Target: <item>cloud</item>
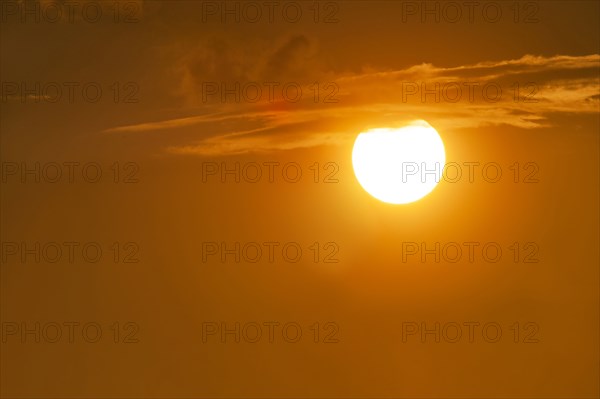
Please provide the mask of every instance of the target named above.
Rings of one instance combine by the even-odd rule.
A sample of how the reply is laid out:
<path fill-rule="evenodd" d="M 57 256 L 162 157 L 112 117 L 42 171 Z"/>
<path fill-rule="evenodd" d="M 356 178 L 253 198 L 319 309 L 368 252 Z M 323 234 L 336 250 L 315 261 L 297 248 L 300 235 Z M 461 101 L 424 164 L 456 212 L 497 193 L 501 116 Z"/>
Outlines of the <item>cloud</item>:
<path fill-rule="evenodd" d="M 321 75 L 330 77 L 331 81 L 321 82 L 317 91 L 313 83 L 296 82 L 303 94 L 298 101 L 287 101 L 281 96 L 268 99 L 263 95 L 255 102 L 246 101 L 219 103 L 219 101 L 203 105 L 204 114 L 183 118 L 116 127 L 106 131 L 114 133 L 185 130 L 198 133 L 193 141 L 169 145 L 167 151 L 178 154 L 223 155 L 257 151 L 271 151 L 339 144 L 355 136 L 359 129 L 399 125 L 414 119 L 426 119 L 439 128 L 462 128 L 507 125 L 525 129 L 532 129 L 549 126 L 550 115 L 558 113 L 585 114 L 598 113 L 600 104 L 598 71 L 600 67 L 600 55 L 570 56 L 559 55 L 552 57 L 525 55 L 519 59 L 480 63 L 448 68 L 427 64 L 416 65 L 400 70 L 370 71 L 357 74 Z M 296 35 L 275 51 L 266 63 L 265 69 L 286 71 L 309 50 L 310 40 Z M 204 67 L 210 69 L 221 63 L 230 65 L 227 74 L 231 78 L 245 67 L 233 70 L 228 56 L 216 57 Z"/>
<path fill-rule="evenodd" d="M 289 79 L 291 74 L 295 78 L 304 77 L 308 69 L 309 72 L 312 68 L 308 65 L 316 54 L 316 43 L 304 35 L 294 35 L 288 39 L 269 56 L 262 75 L 276 80 L 281 79 L 285 77 Z"/>
<path fill-rule="evenodd" d="M 173 69 L 174 75 L 179 77 L 179 83 L 177 87 L 177 93 L 187 99 L 188 104 L 196 105 L 203 104 L 207 102 L 202 95 L 208 85 L 216 85 L 228 88 L 255 82 L 292 81 L 306 80 L 307 82 L 315 78 L 313 74 L 323 68 L 319 63 L 317 41 L 303 34 L 285 36 L 283 40 L 272 43 L 247 43 L 231 42 L 221 37 L 208 37 L 193 45 L 183 47 L 182 54 L 176 57 Z M 213 103 L 219 99 L 212 96 L 207 99 Z"/>

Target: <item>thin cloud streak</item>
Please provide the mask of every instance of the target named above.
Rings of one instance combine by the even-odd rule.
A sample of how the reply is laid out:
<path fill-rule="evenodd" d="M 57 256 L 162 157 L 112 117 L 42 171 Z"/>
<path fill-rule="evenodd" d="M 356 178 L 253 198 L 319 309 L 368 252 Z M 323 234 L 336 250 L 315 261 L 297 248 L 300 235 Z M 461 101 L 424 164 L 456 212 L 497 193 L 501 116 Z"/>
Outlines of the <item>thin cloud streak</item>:
<path fill-rule="evenodd" d="M 234 107 L 222 105 L 228 109 L 202 115 L 109 128 L 106 133 L 133 133 L 190 128 L 203 132 L 196 141 L 168 146 L 167 151 L 174 154 L 225 155 L 257 151 L 272 151 L 340 144 L 357 133 L 348 131 L 348 124 L 353 121 L 355 126 L 366 126 L 372 123 L 399 123 L 427 115 L 434 116 L 439 127 L 461 128 L 506 125 L 527 129 L 532 129 L 549 126 L 549 116 L 556 113 L 590 114 L 599 112 L 599 81 L 600 54 L 583 56 L 562 56 L 546 57 L 527 55 L 517 59 L 446 68 L 423 64 L 396 71 L 375 71 L 335 77 L 333 81 L 340 87 L 339 102 L 331 104 L 314 104 L 312 97 L 293 104 L 269 103 L 237 103 Z M 504 90 L 501 98 L 490 99 L 481 94 L 467 91 L 474 82 L 480 87 L 491 83 Z M 418 89 L 424 84 L 427 90 L 454 89 L 462 84 L 466 87 L 439 102 L 441 95 L 406 92 L 407 88 Z M 213 133 L 215 124 L 230 123 L 225 132 Z M 519 96 L 515 97 L 513 83 L 521 84 Z M 214 104 L 207 104 L 205 109 L 216 109 Z M 285 130 L 285 134 L 273 134 L 279 129 Z M 307 131 L 307 123 L 312 130 Z"/>

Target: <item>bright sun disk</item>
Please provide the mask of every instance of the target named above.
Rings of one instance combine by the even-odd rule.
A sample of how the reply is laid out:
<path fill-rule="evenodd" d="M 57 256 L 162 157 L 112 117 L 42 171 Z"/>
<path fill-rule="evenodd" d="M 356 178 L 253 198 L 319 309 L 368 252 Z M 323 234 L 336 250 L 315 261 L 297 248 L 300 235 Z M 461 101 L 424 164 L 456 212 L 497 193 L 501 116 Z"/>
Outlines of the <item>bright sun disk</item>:
<path fill-rule="evenodd" d="M 445 151 L 443 142 L 437 131 L 426 122 L 421 120 L 400 128 L 383 128 L 373 129 L 359 134 L 354 144 L 352 156 L 353 167 L 357 179 L 363 188 L 374 197 L 386 203 L 399 204 L 406 204 L 420 199 L 432 191 L 440 180 L 445 162 Z"/>

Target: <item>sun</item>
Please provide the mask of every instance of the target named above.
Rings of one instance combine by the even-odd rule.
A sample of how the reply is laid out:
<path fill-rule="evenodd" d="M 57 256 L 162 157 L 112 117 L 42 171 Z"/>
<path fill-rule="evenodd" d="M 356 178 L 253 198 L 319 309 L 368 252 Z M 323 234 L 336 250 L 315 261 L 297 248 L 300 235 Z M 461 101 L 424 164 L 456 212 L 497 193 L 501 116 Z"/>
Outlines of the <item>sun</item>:
<path fill-rule="evenodd" d="M 424 197 L 434 189 L 440 180 L 445 163 L 445 151 L 443 142 L 437 131 L 425 121 L 419 120 L 400 128 L 377 128 L 359 134 L 354 144 L 352 156 L 353 167 L 357 179 L 361 186 L 372 196 L 384 202 L 394 204 L 404 204 L 416 201 Z"/>

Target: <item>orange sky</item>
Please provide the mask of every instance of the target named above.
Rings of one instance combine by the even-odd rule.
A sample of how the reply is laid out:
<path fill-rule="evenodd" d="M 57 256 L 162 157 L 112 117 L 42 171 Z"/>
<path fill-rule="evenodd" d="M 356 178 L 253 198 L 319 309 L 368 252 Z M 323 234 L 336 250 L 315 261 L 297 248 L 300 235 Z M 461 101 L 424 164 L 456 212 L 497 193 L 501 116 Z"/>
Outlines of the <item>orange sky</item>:
<path fill-rule="evenodd" d="M 27 2 L 3 1 L 0 9 L 1 307 L 0 394 L 9 398 L 88 397 L 491 398 L 597 398 L 599 394 L 599 198 L 600 4 L 593 1 L 481 2 L 470 14 L 465 2 L 457 2 L 462 16 L 456 23 L 448 2 L 399 1 L 276 2 L 271 23 L 267 7 L 258 23 L 249 22 L 248 2 L 146 1 L 97 2 L 77 0 L 70 15 L 64 2 L 43 0 Z M 408 205 L 388 205 L 368 195 L 355 179 L 350 159 L 356 135 L 370 128 L 400 126 L 419 118 L 434 126 L 444 141 L 447 161 L 462 165 L 463 178 L 454 183 L 443 180 L 428 197 Z M 407 245 L 434 249 L 456 243 L 465 250 L 456 263 L 445 253 L 406 255 Z M 490 183 L 481 170 L 492 162 L 502 168 L 501 180 Z M 81 330 L 86 323 L 102 328 L 97 342 L 88 342 Z M 488 244 L 502 249 L 502 257 L 492 263 L 481 250 Z M 282 332 L 284 325 L 300 326 L 303 335 L 295 342 Z M 503 329 L 496 343 L 481 331 L 489 325 Z M 477 243 L 472 262 L 464 243 Z M 250 261 L 257 246 L 264 252 L 257 262 Z M 289 22 L 294 10 L 303 12 L 298 22 Z M 303 252 L 297 263 L 290 261 L 297 247 Z M 252 343 L 256 324 L 261 327 L 261 338 Z M 240 253 L 220 252 L 239 243 Z M 220 15 L 221 6 L 241 13 Z M 99 261 L 91 262 L 98 247 L 103 251 Z M 251 181 L 258 164 L 262 178 Z M 451 342 L 458 324 L 462 337 Z M 76 323 L 71 341 L 67 323 Z M 476 165 L 470 181 L 467 165 Z M 57 324 L 62 335 L 53 344 Z"/>

